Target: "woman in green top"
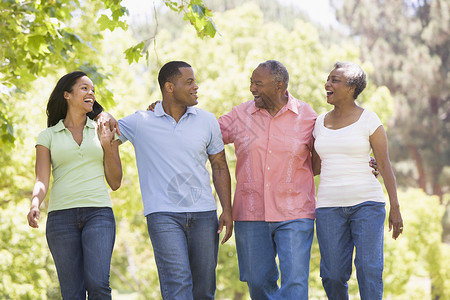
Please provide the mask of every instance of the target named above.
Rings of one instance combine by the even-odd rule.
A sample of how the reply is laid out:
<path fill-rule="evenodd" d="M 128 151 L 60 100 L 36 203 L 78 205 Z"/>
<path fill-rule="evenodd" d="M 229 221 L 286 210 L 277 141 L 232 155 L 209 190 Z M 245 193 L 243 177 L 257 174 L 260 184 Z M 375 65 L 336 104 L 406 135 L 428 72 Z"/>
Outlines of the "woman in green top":
<path fill-rule="evenodd" d="M 63 76 L 58 82 L 49 99 L 47 106 L 47 128 L 39 134 L 36 146 L 36 179 L 32 196 L 31 207 L 27 217 L 30 227 L 37 228 L 40 214 L 39 208 L 47 193 L 51 170 L 53 178 L 49 201 L 46 231 L 47 241 L 56 266 L 63 299 L 86 299 L 86 290 L 90 299 L 111 299 L 111 291 L 109 284 L 110 262 L 115 239 L 115 221 L 107 188 L 105 182 L 105 178 L 112 190 L 118 189 L 121 183 L 122 171 L 118 148 L 118 144 L 114 139 L 115 129 L 111 131 L 105 124 L 97 124 L 90 118 L 101 112 L 102 108 L 95 100 L 94 85 L 85 73 L 77 71 Z"/>

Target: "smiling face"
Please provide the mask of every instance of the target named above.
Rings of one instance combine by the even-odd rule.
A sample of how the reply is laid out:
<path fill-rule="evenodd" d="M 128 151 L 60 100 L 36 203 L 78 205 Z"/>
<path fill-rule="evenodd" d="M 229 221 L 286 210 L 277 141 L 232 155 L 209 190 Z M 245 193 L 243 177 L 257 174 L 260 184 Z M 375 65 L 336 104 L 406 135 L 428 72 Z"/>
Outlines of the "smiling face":
<path fill-rule="evenodd" d="M 95 100 L 95 92 L 94 88 L 93 83 L 87 76 L 83 76 L 78 79 L 72 87 L 71 92 L 65 91 L 64 93 L 64 97 L 67 101 L 69 109 L 76 109 L 81 111 L 85 113 L 92 111 Z"/>
<path fill-rule="evenodd" d="M 261 67 L 259 67 L 254 70 L 250 79 L 250 90 L 254 98 L 256 108 L 266 109 L 270 109 L 274 107 L 275 100 L 277 96 L 277 84 L 273 81 L 273 77 L 271 74 L 270 69 Z"/>
<path fill-rule="evenodd" d="M 347 79 L 344 74 L 344 69 L 333 69 L 329 75 L 325 84 L 325 88 L 327 95 L 327 102 L 333 105 L 341 103 L 344 101 L 354 101 L 353 96 L 355 88 L 354 86 L 347 86 Z"/>
<path fill-rule="evenodd" d="M 178 69 L 181 73 L 181 75 L 176 77 L 176 79 L 173 83 L 173 95 L 176 102 L 181 105 L 188 106 L 192 106 L 198 104 L 198 100 L 197 91 L 199 87 L 196 83 L 193 69 L 189 67 L 183 67 Z"/>

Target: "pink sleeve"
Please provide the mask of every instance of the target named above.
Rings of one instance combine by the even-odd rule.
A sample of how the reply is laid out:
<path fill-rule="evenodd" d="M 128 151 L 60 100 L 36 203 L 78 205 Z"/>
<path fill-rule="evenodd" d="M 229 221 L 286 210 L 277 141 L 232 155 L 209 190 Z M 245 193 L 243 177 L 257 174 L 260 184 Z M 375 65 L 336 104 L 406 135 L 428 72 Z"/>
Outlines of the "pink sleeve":
<path fill-rule="evenodd" d="M 233 116 L 234 112 L 232 109 L 232 111 L 220 117 L 218 121 L 219 123 L 223 139 L 224 144 L 234 143 L 234 138 L 233 131 L 234 133 L 233 120 Z"/>

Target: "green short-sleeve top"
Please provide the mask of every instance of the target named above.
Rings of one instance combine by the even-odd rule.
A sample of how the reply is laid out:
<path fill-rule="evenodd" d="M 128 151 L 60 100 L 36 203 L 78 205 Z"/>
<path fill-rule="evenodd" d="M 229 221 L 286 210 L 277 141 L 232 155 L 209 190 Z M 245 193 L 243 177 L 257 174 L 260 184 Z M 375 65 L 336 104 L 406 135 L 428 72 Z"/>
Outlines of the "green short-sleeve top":
<path fill-rule="evenodd" d="M 37 145 L 42 145 L 50 150 L 53 180 L 53 184 L 50 193 L 48 212 L 79 207 L 111 207 L 111 203 L 104 177 L 103 152 L 97 133 L 97 124 L 92 120 L 88 118 L 86 124 L 83 130 L 83 139 L 81 145 L 76 144 L 71 133 L 64 125 L 62 119 L 57 124 L 42 131 L 37 138 Z"/>

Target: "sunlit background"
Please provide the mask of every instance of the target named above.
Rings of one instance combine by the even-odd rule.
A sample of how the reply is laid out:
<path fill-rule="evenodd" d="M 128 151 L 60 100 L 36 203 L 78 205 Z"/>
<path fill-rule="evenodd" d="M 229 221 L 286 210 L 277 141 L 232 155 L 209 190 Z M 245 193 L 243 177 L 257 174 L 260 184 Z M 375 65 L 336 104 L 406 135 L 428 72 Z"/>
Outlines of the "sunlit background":
<path fill-rule="evenodd" d="M 290 73 L 289 91 L 296 97 L 309 103 L 319 114 L 328 110 L 323 84 L 335 61 L 349 60 L 360 64 L 368 74 L 369 85 L 359 98 L 359 104 L 378 113 L 388 133 L 390 157 L 397 177 L 399 198 L 405 226 L 403 235 L 395 242 L 386 228 L 385 241 L 384 299 L 450 299 L 450 218 L 449 214 L 450 152 L 450 37 L 450 4 L 448 0 L 400 1 L 365 0 L 331 1 L 273 1 L 206 0 L 202 2 L 211 10 L 217 31 L 214 37 L 200 38 L 191 24 L 183 19 L 183 15 L 168 8 L 163 1 L 124 0 L 121 4 L 129 10 L 129 16 L 119 18 L 129 27 L 100 30 L 99 16 L 104 13 L 111 17 L 111 11 L 103 9 L 108 1 L 22 1 L 2 0 L 0 7 L 0 117 L 2 134 L 0 153 L 0 299 L 60 299 L 59 287 L 55 269 L 45 238 L 46 204 L 43 205 L 39 229 L 31 229 L 26 221 L 34 178 L 34 146 L 38 133 L 47 126 L 45 110 L 48 97 L 59 77 L 76 69 L 86 70 L 96 85 L 97 100 L 118 119 L 147 106 L 161 97 L 157 80 L 158 69 L 169 60 L 185 60 L 193 66 L 199 85 L 199 106 L 219 116 L 251 98 L 248 78 L 259 63 L 269 59 L 281 60 Z M 128 143 L 120 147 L 124 176 L 122 187 L 111 194 L 117 225 L 117 231 L 111 271 L 111 284 L 114 299 L 160 299 L 157 271 L 143 213 L 133 147 Z M 220 247 L 216 299 L 249 299 L 246 284 L 240 283 L 234 239 Z M 315 239 L 311 254 L 310 299 L 326 299 L 319 276 L 319 250 Z M 137 47 L 135 60 L 129 61 L 124 52 L 143 41 L 145 45 L 143 56 L 139 58 L 142 47 Z M 235 159 L 233 146 L 226 147 L 230 171 L 234 173 Z M 357 281 L 354 271 L 350 283 L 351 299 L 358 299 Z M 56 35 L 51 29 L 54 24 L 61 31 Z"/>

